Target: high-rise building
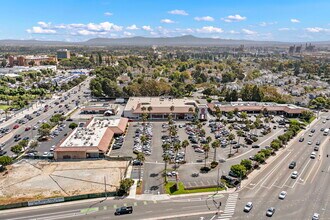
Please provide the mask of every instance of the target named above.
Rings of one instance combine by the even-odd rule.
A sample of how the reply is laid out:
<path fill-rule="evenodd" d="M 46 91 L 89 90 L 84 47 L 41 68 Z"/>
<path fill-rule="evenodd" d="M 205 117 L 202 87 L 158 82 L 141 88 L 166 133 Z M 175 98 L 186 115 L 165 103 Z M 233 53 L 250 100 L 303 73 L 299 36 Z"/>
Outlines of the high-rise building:
<path fill-rule="evenodd" d="M 58 60 L 63 59 L 70 59 L 70 51 L 66 49 L 60 49 L 62 50 L 58 50 L 57 53 L 57 58 Z"/>

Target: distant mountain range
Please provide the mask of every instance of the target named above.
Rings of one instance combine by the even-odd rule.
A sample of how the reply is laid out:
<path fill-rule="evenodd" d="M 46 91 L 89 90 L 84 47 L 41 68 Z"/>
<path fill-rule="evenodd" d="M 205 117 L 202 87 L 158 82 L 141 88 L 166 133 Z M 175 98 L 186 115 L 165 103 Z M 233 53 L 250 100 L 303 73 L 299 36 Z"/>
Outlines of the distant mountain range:
<path fill-rule="evenodd" d="M 290 42 L 268 41 L 237 40 L 224 39 L 206 38 L 201 38 L 190 35 L 184 35 L 186 36 L 174 37 L 162 37 L 158 38 L 144 37 L 118 38 L 95 38 L 82 42 L 75 42 L 53 41 L 24 40 L 0 40 L 0 46 L 150 46 L 154 45 L 161 46 L 237 46 L 241 45 L 250 46 L 284 46 L 305 44 L 307 42 Z M 320 46 L 330 46 L 330 41 L 325 41 L 321 42 L 311 42 L 312 44 Z"/>

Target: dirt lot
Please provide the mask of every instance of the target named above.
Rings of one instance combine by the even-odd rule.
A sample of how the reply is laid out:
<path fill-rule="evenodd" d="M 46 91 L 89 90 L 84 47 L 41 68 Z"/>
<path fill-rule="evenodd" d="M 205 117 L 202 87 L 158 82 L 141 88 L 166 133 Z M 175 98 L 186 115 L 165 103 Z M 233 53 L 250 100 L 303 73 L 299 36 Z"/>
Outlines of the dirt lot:
<path fill-rule="evenodd" d="M 51 197 L 68 196 L 91 193 L 104 192 L 104 178 L 106 179 L 107 191 L 115 191 L 119 184 L 121 178 L 124 174 L 128 163 L 124 161 L 109 161 L 105 160 L 85 161 L 63 162 L 52 162 L 33 160 L 23 160 L 8 168 L 8 174 L 4 173 L 0 177 L 0 204 L 5 204 L 24 201 L 41 199 Z"/>

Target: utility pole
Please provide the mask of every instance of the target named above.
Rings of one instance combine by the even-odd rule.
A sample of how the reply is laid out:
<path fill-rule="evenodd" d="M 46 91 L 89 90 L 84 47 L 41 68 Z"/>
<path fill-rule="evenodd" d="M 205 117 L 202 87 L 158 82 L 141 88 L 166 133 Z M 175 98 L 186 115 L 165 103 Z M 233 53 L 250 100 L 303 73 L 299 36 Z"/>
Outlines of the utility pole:
<path fill-rule="evenodd" d="M 105 199 L 107 199 L 107 195 L 106 182 L 106 176 L 104 176 L 104 182 L 105 186 L 104 184 L 105 188 Z"/>

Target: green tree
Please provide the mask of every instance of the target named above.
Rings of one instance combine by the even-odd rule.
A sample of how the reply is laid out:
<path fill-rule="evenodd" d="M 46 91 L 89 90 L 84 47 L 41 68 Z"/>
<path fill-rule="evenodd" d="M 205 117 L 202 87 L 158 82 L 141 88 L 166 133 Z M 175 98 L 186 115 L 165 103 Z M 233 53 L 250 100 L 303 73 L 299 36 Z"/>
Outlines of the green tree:
<path fill-rule="evenodd" d="M 218 140 L 214 140 L 216 141 L 213 141 L 211 145 L 214 150 L 214 154 L 213 161 L 216 161 L 216 151 L 218 147 L 219 149 L 220 145 L 220 141 Z"/>
<path fill-rule="evenodd" d="M 145 159 L 145 155 L 144 154 L 140 152 L 140 153 L 137 154 L 136 159 L 142 163 L 144 163 Z M 139 183 L 141 180 L 141 167 L 142 167 L 140 164 L 139 169 Z"/>
<path fill-rule="evenodd" d="M 31 150 L 34 150 L 38 147 L 39 143 L 38 141 L 31 141 L 30 144 L 30 146 L 29 146 Z"/>
<path fill-rule="evenodd" d="M 120 181 L 120 183 L 119 194 L 122 195 L 127 195 L 130 188 L 134 183 L 134 180 L 129 178 L 126 178 Z"/>
<path fill-rule="evenodd" d="M 248 159 L 243 159 L 243 161 L 242 159 L 240 164 L 244 166 L 246 169 L 246 170 L 250 170 L 252 167 L 252 161 Z"/>
<path fill-rule="evenodd" d="M 185 151 L 184 160 L 185 162 L 186 154 L 186 150 L 189 145 L 189 141 L 188 140 L 184 140 L 181 145 L 182 149 L 183 147 Z"/>
<path fill-rule="evenodd" d="M 78 124 L 73 122 L 69 124 L 69 128 L 73 130 L 78 127 Z"/>
<path fill-rule="evenodd" d="M 0 156 L 0 165 L 5 166 L 6 166 L 12 163 L 12 161 L 13 161 L 11 157 L 7 156 Z"/>
<path fill-rule="evenodd" d="M 237 165 L 232 165 L 230 169 L 232 172 L 241 178 L 245 176 L 247 171 L 247 170 L 245 166 L 240 164 L 235 164 Z"/>
<path fill-rule="evenodd" d="M 23 148 L 21 145 L 16 145 L 12 147 L 11 146 L 11 151 L 16 154 L 18 154 L 22 152 Z"/>
<path fill-rule="evenodd" d="M 257 153 L 254 157 L 255 160 L 259 163 L 264 163 L 266 158 L 265 159 L 265 154 L 263 153 Z"/>
<path fill-rule="evenodd" d="M 202 148 L 204 151 L 204 163 L 205 161 L 204 167 L 206 167 L 207 157 L 208 159 L 208 153 L 210 149 L 210 148 L 209 144 L 204 144 Z"/>

